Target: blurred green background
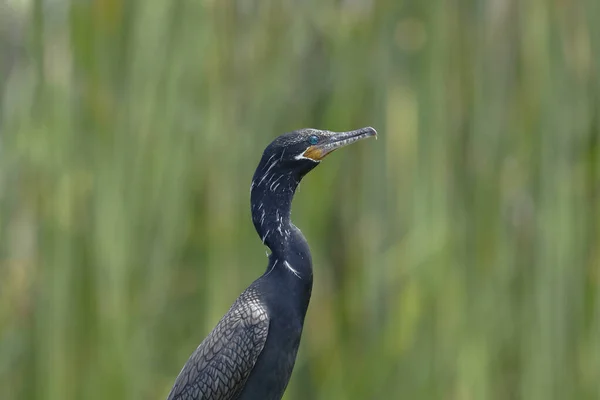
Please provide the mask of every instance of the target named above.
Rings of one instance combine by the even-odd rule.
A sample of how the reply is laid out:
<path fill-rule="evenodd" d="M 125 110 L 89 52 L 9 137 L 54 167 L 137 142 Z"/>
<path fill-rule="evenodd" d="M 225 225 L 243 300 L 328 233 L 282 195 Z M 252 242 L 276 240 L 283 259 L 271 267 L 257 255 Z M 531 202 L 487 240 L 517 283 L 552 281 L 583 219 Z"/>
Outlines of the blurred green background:
<path fill-rule="evenodd" d="M 335 153 L 304 180 L 294 203 L 294 220 L 310 242 L 315 266 L 315 283 L 297 363 L 285 399 L 441 399 L 445 400 L 516 399 L 599 399 L 600 391 L 600 1 L 596 0 L 386 0 L 71 0 L 0 0 L 0 399 L 164 399 L 185 360 L 247 285 L 266 269 L 267 258 L 250 220 L 249 189 L 251 177 L 265 146 L 278 134 L 303 127 L 344 130 L 373 125 L 381 137 Z"/>

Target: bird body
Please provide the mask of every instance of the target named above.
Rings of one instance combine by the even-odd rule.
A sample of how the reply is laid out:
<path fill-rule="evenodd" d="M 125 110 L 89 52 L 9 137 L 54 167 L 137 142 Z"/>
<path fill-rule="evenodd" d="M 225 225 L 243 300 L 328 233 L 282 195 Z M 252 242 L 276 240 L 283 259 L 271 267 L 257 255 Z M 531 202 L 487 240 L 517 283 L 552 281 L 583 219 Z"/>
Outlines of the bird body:
<path fill-rule="evenodd" d="M 167 400 L 278 400 L 282 398 L 293 370 L 311 294 L 313 278 L 311 254 L 306 240 L 300 230 L 290 220 L 292 198 L 302 178 L 333 150 L 360 139 L 376 135 L 373 128 L 364 128 L 356 131 L 338 133 L 311 129 L 296 131 L 280 136 L 266 148 L 253 179 L 251 187 L 251 210 L 253 223 L 263 243 L 271 250 L 267 270 L 242 293 L 212 331 L 193 353 L 181 370 Z"/>
<path fill-rule="evenodd" d="M 312 279 L 305 281 L 300 281 L 293 273 L 275 265 L 271 273 L 258 280 L 257 285 L 263 296 L 263 302 L 269 315 L 269 333 L 264 347 L 239 398 L 248 400 L 261 399 L 276 400 L 282 397 L 292 372 L 298 350 L 312 285 Z M 290 300 L 286 301 L 279 301 L 284 293 L 288 298 L 293 298 L 290 293 L 306 292 L 303 300 L 299 301 Z M 281 286 L 279 290 L 272 291 L 274 281 Z"/>

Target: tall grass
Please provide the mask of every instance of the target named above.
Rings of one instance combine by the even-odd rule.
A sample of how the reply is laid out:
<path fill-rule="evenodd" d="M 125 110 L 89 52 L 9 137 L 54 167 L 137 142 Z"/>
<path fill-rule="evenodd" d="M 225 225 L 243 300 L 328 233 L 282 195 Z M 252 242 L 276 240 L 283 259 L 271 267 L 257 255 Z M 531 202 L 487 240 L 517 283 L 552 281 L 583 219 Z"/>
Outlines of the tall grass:
<path fill-rule="evenodd" d="M 163 399 L 188 356 L 245 287 L 265 270 L 266 258 L 249 216 L 249 183 L 264 146 L 280 133 L 303 127 L 344 130 L 372 124 L 380 133 L 380 141 L 365 142 L 331 156 L 303 182 L 294 204 L 294 220 L 310 241 L 315 267 L 315 286 L 296 367 L 285 399 L 596 399 L 600 397 L 600 4 L 595 0 L 562 1 L 412 1 L 278 1 L 0 0 L 0 88 L 2 92 L 0 130 L 0 399 Z"/>

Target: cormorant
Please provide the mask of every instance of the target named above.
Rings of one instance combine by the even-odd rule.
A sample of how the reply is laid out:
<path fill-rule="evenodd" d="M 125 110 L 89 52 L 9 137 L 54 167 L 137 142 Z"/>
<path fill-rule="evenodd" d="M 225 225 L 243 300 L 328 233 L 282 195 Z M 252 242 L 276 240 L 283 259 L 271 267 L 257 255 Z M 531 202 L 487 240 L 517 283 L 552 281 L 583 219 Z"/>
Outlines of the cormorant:
<path fill-rule="evenodd" d="M 192 354 L 178 376 L 167 400 L 278 400 L 282 398 L 293 369 L 312 289 L 312 261 L 308 245 L 302 233 L 290 220 L 292 198 L 301 179 L 321 162 L 326 155 L 339 148 L 362 139 L 378 135 L 372 127 L 366 127 L 348 132 L 334 132 L 312 129 L 302 129 L 281 135 L 266 148 L 254 175 L 251 186 L 251 211 L 253 224 L 263 243 L 270 248 L 269 262 L 265 273 L 251 284 L 238 298 L 212 331 Z"/>

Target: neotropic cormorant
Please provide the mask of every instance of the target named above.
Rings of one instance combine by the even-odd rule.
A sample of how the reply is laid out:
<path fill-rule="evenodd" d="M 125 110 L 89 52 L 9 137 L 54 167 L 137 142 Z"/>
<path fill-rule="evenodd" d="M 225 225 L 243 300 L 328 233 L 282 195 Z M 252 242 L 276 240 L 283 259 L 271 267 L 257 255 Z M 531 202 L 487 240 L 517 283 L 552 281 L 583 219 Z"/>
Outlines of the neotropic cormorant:
<path fill-rule="evenodd" d="M 302 233 L 290 220 L 292 198 L 303 176 L 317 166 L 326 155 L 339 148 L 362 139 L 378 135 L 372 127 L 341 133 L 311 129 L 304 129 L 284 134 L 275 139 L 265 150 L 253 178 L 251 186 L 251 213 L 254 226 L 262 241 L 271 250 L 268 266 L 264 274 L 250 285 L 238 298 L 213 330 L 197 348 L 182 369 L 169 395 L 168 400 L 280 400 L 286 389 L 295 361 L 312 288 L 312 261 L 308 245 Z"/>

